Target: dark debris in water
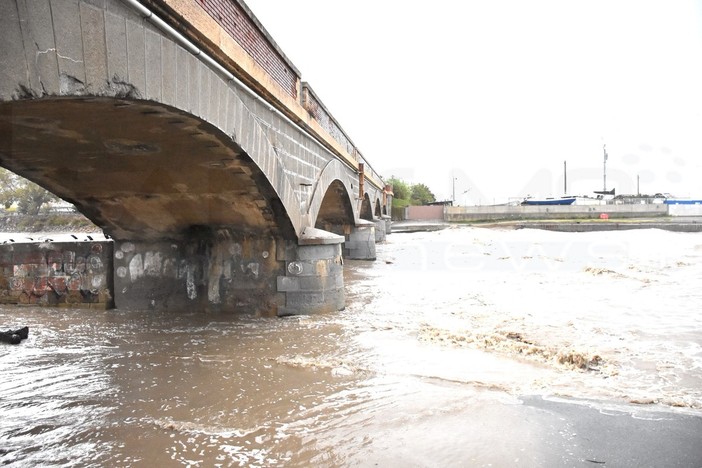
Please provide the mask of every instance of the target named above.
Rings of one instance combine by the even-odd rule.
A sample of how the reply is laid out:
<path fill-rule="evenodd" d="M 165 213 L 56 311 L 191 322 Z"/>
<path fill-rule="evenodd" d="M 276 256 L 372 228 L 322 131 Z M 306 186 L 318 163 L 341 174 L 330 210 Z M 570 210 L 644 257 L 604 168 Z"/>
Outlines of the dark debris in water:
<path fill-rule="evenodd" d="M 23 340 L 28 338 L 29 328 L 26 326 L 19 329 L 15 330 L 0 331 L 0 342 L 11 344 L 19 344 Z"/>

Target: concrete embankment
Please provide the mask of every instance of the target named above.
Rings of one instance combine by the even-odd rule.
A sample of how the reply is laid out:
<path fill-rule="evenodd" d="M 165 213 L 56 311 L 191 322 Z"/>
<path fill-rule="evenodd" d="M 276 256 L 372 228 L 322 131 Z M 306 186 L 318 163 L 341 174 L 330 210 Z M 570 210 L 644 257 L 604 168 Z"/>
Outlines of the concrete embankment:
<path fill-rule="evenodd" d="M 567 232 L 621 231 L 622 230 L 645 229 L 659 229 L 677 232 L 702 232 L 702 219 L 688 220 L 670 220 L 666 219 L 658 220 L 647 220 L 635 219 L 637 220 L 615 221 L 611 220 L 585 221 L 564 220 L 550 221 L 527 220 L 523 221 L 508 221 L 496 223 L 490 223 L 474 224 L 475 226 L 492 228 L 515 229 L 537 229 Z"/>
<path fill-rule="evenodd" d="M 444 229 L 451 225 L 441 220 L 422 220 L 420 221 L 406 220 L 404 221 L 393 221 L 392 226 L 392 233 L 402 233 L 421 232 L 436 231 Z"/>
<path fill-rule="evenodd" d="M 453 226 L 461 225 L 494 229 L 537 229 L 566 232 L 617 231 L 639 229 L 658 229 L 677 232 L 702 232 L 702 218 L 658 218 L 656 219 L 596 220 L 572 220 L 564 219 L 542 220 L 506 220 L 501 221 L 449 223 L 440 220 L 432 221 L 399 221 L 393 222 L 393 233 L 425 232 L 441 230 Z"/>
<path fill-rule="evenodd" d="M 444 219 L 450 223 L 469 224 L 482 227 L 516 229 L 525 228 L 572 232 L 606 231 L 640 229 L 660 229 L 679 232 L 702 232 L 702 206 L 683 206 L 656 204 L 646 204 L 630 205 L 542 206 L 486 206 L 464 207 L 444 207 Z"/>
<path fill-rule="evenodd" d="M 579 220 L 598 219 L 605 214 L 610 219 L 644 219 L 670 216 L 668 205 L 660 204 L 646 204 L 630 205 L 566 205 L 532 206 L 520 205 L 453 207 L 447 206 L 444 210 L 444 219 L 448 222 L 476 222 L 519 220 Z"/>

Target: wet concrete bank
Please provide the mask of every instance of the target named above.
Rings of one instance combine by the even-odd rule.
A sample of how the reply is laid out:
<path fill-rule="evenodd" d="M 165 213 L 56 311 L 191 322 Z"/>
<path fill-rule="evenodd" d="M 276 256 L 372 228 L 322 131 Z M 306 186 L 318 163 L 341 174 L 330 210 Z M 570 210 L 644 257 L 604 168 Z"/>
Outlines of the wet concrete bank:
<path fill-rule="evenodd" d="M 405 221 L 394 221 L 392 225 L 392 233 L 399 233 L 426 232 L 436 231 L 448 228 L 450 224 L 441 220 L 421 221 L 416 221 L 409 220 Z"/>

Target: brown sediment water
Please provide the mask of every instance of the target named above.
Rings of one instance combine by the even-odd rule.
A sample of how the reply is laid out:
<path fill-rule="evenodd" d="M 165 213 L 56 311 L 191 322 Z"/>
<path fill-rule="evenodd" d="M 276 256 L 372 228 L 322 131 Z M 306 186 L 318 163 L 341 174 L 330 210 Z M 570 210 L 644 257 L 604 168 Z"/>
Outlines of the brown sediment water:
<path fill-rule="evenodd" d="M 647 230 L 611 233 L 565 233 L 454 228 L 430 233 L 395 234 L 379 247 L 377 262 L 346 261 L 347 309 L 338 313 L 277 319 L 198 312 L 98 311 L 25 307 L 0 307 L 0 328 L 30 327 L 29 338 L 18 345 L 0 345 L 0 463 L 21 466 L 388 466 L 538 466 L 554 462 L 581 463 L 587 455 L 561 451 L 574 438 L 563 428 L 553 437 L 554 422 L 543 408 L 547 403 L 532 404 L 529 396 L 555 395 L 588 400 L 596 409 L 633 403 L 641 410 L 702 416 L 702 319 L 699 315 L 702 255 L 696 235 Z"/>

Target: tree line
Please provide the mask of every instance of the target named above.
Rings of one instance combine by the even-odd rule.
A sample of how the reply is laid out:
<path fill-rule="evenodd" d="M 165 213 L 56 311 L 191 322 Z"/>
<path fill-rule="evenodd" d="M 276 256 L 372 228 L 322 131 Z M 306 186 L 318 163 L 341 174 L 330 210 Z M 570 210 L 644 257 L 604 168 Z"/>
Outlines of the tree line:
<path fill-rule="evenodd" d="M 15 205 L 17 212 L 22 214 L 33 215 L 39 214 L 43 206 L 48 203 L 60 201 L 59 198 L 45 189 L 31 182 L 4 168 L 0 168 L 0 204 L 6 209 L 10 209 Z"/>
<path fill-rule="evenodd" d="M 38 215 L 45 204 L 61 201 L 58 197 L 41 187 L 4 168 L 0 168 L 0 205 L 7 209 L 15 207 L 18 213 L 30 215 Z M 393 176 L 386 181 L 393 186 L 393 208 L 404 208 L 411 205 L 425 205 L 436 201 L 435 197 L 427 185 L 421 183 L 411 184 Z"/>
<path fill-rule="evenodd" d="M 407 206 L 426 205 L 437 200 L 427 185 L 422 183 L 410 184 L 393 176 L 386 181 L 393 186 L 393 208 L 403 208 Z"/>

